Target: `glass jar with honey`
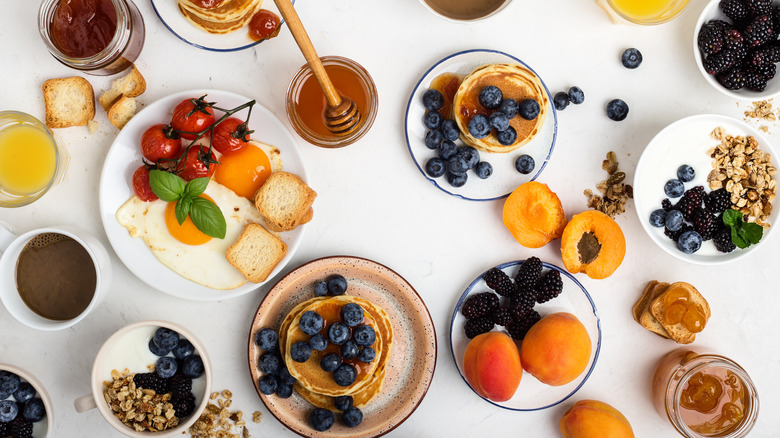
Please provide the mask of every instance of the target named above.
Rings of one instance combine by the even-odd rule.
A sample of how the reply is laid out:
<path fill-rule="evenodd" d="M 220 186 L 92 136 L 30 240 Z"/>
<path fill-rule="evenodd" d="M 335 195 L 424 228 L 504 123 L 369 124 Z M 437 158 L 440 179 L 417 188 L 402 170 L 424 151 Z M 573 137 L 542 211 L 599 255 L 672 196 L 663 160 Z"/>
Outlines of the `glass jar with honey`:
<path fill-rule="evenodd" d="M 679 433 L 687 438 L 715 437 L 734 438 L 747 436 L 756 421 L 759 407 L 758 393 L 751 379 L 745 370 L 731 359 L 715 354 L 703 353 L 687 348 L 681 348 L 666 355 L 658 364 L 652 381 L 652 397 L 655 408 L 662 416 L 666 416 Z"/>
<path fill-rule="evenodd" d="M 122 71 L 131 66 L 138 57 L 144 44 L 145 28 L 142 16 L 132 0 L 44 0 L 39 10 L 38 21 L 40 34 L 50 53 L 59 61 L 69 67 L 94 75 L 110 75 Z"/>

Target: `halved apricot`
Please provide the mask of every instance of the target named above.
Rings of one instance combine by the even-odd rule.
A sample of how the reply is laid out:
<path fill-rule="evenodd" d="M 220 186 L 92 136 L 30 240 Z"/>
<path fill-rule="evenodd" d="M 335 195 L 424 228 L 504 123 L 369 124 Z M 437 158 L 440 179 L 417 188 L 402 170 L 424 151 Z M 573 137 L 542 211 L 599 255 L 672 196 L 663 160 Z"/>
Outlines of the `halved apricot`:
<path fill-rule="evenodd" d="M 575 273 L 584 272 L 592 279 L 602 279 L 611 275 L 621 264 L 625 254 L 626 246 L 625 239 L 621 229 L 617 223 L 607 215 L 597 210 L 589 210 L 573 216 L 564 229 L 561 244 L 562 259 L 565 267 L 569 272 Z"/>
<path fill-rule="evenodd" d="M 560 200 L 554 192 L 545 184 L 534 181 L 530 181 L 521 185 L 510 194 L 503 205 L 503 221 L 505 225 L 520 244 L 529 248 L 538 248 L 561 236 L 566 225 L 566 220 Z"/>

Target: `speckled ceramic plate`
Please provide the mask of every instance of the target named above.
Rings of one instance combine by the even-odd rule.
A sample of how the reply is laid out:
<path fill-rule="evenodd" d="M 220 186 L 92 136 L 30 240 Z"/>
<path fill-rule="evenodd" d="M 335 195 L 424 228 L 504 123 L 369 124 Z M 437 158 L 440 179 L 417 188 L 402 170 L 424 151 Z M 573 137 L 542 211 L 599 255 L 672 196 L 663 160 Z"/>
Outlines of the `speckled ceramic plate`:
<path fill-rule="evenodd" d="M 311 261 L 290 272 L 273 286 L 259 306 L 250 329 L 248 347 L 249 370 L 258 394 L 270 413 L 291 430 L 304 437 L 378 437 L 390 432 L 407 419 L 415 410 L 425 395 L 434 375 L 437 351 L 436 335 L 431 317 L 422 299 L 405 279 L 387 267 L 367 259 L 344 256 L 334 256 Z M 263 352 L 254 342 L 255 335 L 260 328 L 268 327 L 277 330 L 285 316 L 296 305 L 313 297 L 313 282 L 337 273 L 343 275 L 348 281 L 347 293 L 369 300 L 386 311 L 393 326 L 394 341 L 382 392 L 363 409 L 364 420 L 357 428 L 347 428 L 338 422 L 327 432 L 316 432 L 308 425 L 308 414 L 314 407 L 296 392 L 288 399 L 261 394 L 257 386 L 261 374 L 257 367 L 257 360 Z"/>

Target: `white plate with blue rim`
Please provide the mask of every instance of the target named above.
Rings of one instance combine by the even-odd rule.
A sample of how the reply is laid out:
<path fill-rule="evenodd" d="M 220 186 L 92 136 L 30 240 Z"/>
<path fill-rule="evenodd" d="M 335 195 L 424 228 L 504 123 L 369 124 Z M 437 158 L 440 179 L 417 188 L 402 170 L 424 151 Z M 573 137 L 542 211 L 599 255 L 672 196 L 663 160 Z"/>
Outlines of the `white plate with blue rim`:
<path fill-rule="evenodd" d="M 475 49 L 458 52 L 441 59 L 426 71 L 415 86 L 408 101 L 405 118 L 405 135 L 408 149 L 414 162 L 422 175 L 437 188 L 451 195 L 467 200 L 486 201 L 504 198 L 520 185 L 537 179 L 550 159 L 555 144 L 557 133 L 557 114 L 552 104 L 552 95 L 539 74 L 519 58 L 500 51 L 487 49 Z M 550 103 L 550 107 L 543 125 L 538 134 L 528 143 L 512 152 L 506 153 L 494 153 L 480 152 L 480 160 L 489 162 L 493 169 L 493 174 L 484 180 L 477 177 L 472 169 L 467 172 L 468 180 L 462 187 L 454 187 L 448 182 L 446 175 L 436 178 L 430 177 L 425 171 L 425 164 L 431 158 L 438 156 L 436 151 L 427 148 L 424 140 L 428 129 L 422 124 L 426 110 L 422 103 L 422 96 L 429 88 L 434 79 L 445 73 L 452 73 L 465 76 L 480 66 L 495 63 L 519 64 L 533 72 L 541 81 Z M 535 167 L 529 174 L 522 174 L 514 167 L 517 157 L 525 154 L 529 155 L 534 159 Z M 462 140 L 457 140 L 455 145 L 462 146 Z"/>
<path fill-rule="evenodd" d="M 536 304 L 534 308 L 542 317 L 555 313 L 564 312 L 573 314 L 586 328 L 591 340 L 591 352 L 588 364 L 583 372 L 572 382 L 559 386 L 551 386 L 541 382 L 525 371 L 513 398 L 503 402 L 498 402 L 483 398 L 487 402 L 502 408 L 515 411 L 534 411 L 546 409 L 558 405 L 572 396 L 584 385 L 595 367 L 600 351 L 602 336 L 599 315 L 594 302 L 585 288 L 567 271 L 549 263 L 543 262 L 543 274 L 552 269 L 560 272 L 564 290 L 558 296 L 543 304 Z M 470 283 L 460 297 L 452 314 L 450 332 L 450 341 L 452 357 L 464 382 L 473 390 L 465 377 L 463 366 L 463 358 L 470 339 L 465 335 L 464 325 L 467 319 L 460 312 L 461 307 L 469 296 L 478 293 L 492 291 L 483 280 L 484 272 Z M 517 260 L 498 265 L 497 268 L 505 272 L 510 278 L 514 278 L 518 269 L 525 260 Z M 505 331 L 503 327 L 497 325 L 493 330 Z"/>

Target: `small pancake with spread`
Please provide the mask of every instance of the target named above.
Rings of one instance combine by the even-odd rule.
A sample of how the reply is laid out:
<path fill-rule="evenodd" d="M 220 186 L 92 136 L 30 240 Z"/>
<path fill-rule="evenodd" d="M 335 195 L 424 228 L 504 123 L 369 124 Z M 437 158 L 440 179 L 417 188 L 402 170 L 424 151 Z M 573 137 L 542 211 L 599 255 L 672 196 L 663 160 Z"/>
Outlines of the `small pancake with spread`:
<path fill-rule="evenodd" d="M 178 0 L 178 8 L 187 20 L 192 24 L 202 30 L 216 34 L 224 34 L 234 31 L 243 27 L 250 21 L 253 16 L 262 6 L 263 0 L 226 0 L 214 8 L 205 8 L 198 5 L 198 2 L 191 0 Z"/>

